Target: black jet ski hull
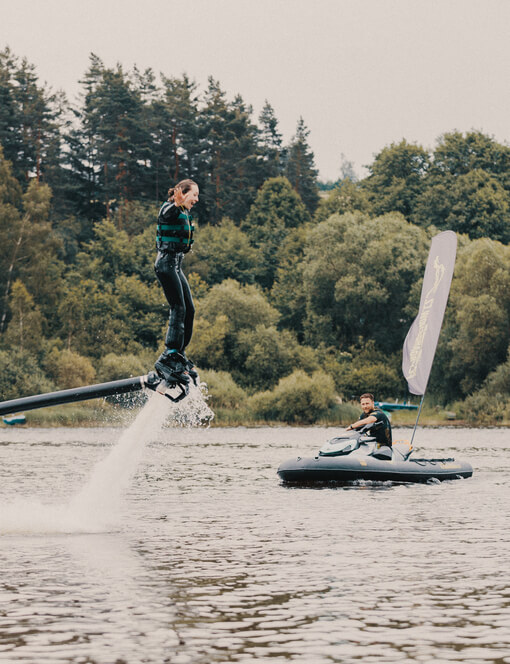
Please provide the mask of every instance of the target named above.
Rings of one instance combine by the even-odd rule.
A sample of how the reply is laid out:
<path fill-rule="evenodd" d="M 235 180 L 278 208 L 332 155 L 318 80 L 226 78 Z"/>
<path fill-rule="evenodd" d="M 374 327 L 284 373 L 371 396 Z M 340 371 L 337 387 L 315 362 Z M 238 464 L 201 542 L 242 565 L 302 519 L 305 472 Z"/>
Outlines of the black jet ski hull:
<path fill-rule="evenodd" d="M 399 483 L 421 483 L 433 480 L 443 481 L 472 477 L 473 469 L 469 463 L 456 461 L 452 459 L 437 459 L 381 460 L 371 457 L 335 456 L 337 457 L 318 456 L 316 457 L 299 457 L 283 462 L 278 469 L 277 473 L 284 482 L 298 484 L 309 484 L 327 482 L 347 483 L 360 480 L 367 481 L 387 481 Z"/>

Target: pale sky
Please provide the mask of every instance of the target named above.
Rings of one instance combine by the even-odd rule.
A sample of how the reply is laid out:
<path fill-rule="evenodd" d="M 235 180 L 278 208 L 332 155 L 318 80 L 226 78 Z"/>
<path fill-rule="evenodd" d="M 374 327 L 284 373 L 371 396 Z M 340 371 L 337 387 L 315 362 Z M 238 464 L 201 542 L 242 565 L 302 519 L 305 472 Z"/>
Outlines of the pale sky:
<path fill-rule="evenodd" d="M 88 68 L 90 52 L 97 54 L 108 68 L 120 62 L 127 71 L 134 65 L 173 77 L 186 73 L 204 90 L 210 75 L 219 81 L 230 100 L 238 93 L 253 107 L 255 120 L 267 99 L 274 108 L 285 142 L 293 135 L 300 115 L 310 130 L 309 140 L 321 179 L 337 179 L 343 155 L 352 163 L 359 177 L 367 174 L 363 169 L 383 147 L 404 138 L 431 150 L 443 132 L 481 130 L 507 145 L 510 141 L 510 0 L 15 0 L 0 0 L 0 50 L 8 45 L 14 53 L 35 65 L 41 82 L 46 81 L 53 90 L 63 89 L 73 101 L 79 89 L 78 82 Z"/>

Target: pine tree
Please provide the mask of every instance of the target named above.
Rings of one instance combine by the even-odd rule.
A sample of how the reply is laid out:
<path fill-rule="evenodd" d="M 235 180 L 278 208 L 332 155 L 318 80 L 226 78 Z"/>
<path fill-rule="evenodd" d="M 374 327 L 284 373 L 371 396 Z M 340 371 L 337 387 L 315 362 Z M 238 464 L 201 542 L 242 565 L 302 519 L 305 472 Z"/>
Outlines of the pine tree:
<path fill-rule="evenodd" d="M 210 223 L 218 223 L 224 215 L 238 222 L 245 217 L 263 179 L 263 172 L 259 164 L 258 142 L 259 138 L 258 128 L 251 121 L 252 109 L 244 103 L 239 94 L 232 102 L 228 102 L 218 82 L 210 78 L 201 115 L 201 177 L 204 181 L 203 188 L 204 198 L 207 204 L 206 215 Z"/>
<path fill-rule="evenodd" d="M 0 333 L 4 332 L 8 311 L 8 302 L 11 285 L 14 279 L 16 263 L 18 259 L 20 248 L 25 232 L 26 222 L 23 221 L 19 211 L 21 200 L 21 188 L 17 180 L 12 175 L 12 164 L 4 158 L 2 146 L 0 146 L 0 299 Z"/>
<path fill-rule="evenodd" d="M 197 85 L 185 75 L 181 79 L 162 77 L 163 85 L 162 95 L 154 100 L 149 110 L 151 133 L 151 187 L 154 192 L 154 198 L 159 201 L 166 197 L 166 191 L 170 185 L 187 178 L 197 179 L 200 148 L 199 144 L 197 118 L 198 110 Z"/>
<path fill-rule="evenodd" d="M 39 85 L 35 67 L 24 58 L 20 62 L 7 47 L 0 55 L 0 142 L 4 149 L 5 156 L 13 165 L 13 171 L 15 178 L 26 185 L 32 177 L 56 187 L 61 176 L 62 156 L 61 148 L 63 120 L 67 107 L 65 96 L 61 93 L 52 93 L 44 86 Z"/>
<path fill-rule="evenodd" d="M 283 166 L 282 161 L 283 154 L 282 149 L 282 136 L 278 129 L 278 122 L 273 108 L 266 99 L 263 109 L 259 115 L 260 131 L 260 138 L 259 142 L 261 154 L 262 154 L 265 179 L 281 175 Z"/>
<path fill-rule="evenodd" d="M 84 108 L 80 115 L 82 126 L 81 134 L 85 137 L 88 161 L 92 166 L 92 170 L 87 171 L 90 167 L 83 163 L 82 170 L 91 189 L 93 203 L 99 200 L 108 219 L 115 208 L 122 208 L 123 201 L 144 197 L 144 191 L 141 183 L 145 180 L 147 148 L 149 143 L 148 131 L 143 122 L 143 104 L 140 93 L 119 64 L 115 69 L 106 69 L 97 57 L 92 54 L 90 68 L 83 82 L 86 91 Z M 118 220 L 122 226 L 122 214 Z"/>
<path fill-rule="evenodd" d="M 286 158 L 285 169 L 285 175 L 300 196 L 310 213 L 313 214 L 319 201 L 317 181 L 318 172 L 315 167 L 314 160 L 314 155 L 310 148 L 307 140 L 310 133 L 306 127 L 303 119 L 301 116 L 298 122 L 295 136 L 291 140 Z"/>
<path fill-rule="evenodd" d="M 8 47 L 4 51 L 0 52 L 0 145 L 3 149 L 3 153 L 6 159 L 12 163 L 18 158 L 19 145 L 18 134 L 20 121 L 18 115 L 14 95 L 14 77 L 16 60 Z"/>

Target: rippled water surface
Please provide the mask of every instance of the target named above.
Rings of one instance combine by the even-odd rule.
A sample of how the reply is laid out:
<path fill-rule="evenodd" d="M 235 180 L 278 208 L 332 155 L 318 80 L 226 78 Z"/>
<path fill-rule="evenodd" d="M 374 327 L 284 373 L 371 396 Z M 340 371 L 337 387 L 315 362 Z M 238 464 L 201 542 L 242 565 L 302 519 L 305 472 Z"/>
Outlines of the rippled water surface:
<path fill-rule="evenodd" d="M 0 429 L 0 661 L 18 663 L 126 663 L 301 662 L 309 663 L 462 662 L 510 662 L 510 565 L 509 466 L 510 436 L 508 430 L 422 429 L 416 439 L 420 456 L 453 456 L 470 461 L 475 471 L 472 479 L 429 485 L 367 485 L 344 488 L 291 488 L 281 485 L 275 472 L 281 460 L 316 451 L 336 430 L 319 428 L 205 429 L 165 428 L 133 436 L 128 454 L 136 470 L 116 505 L 112 466 L 92 482 L 100 461 L 116 448 L 125 431 L 106 429 Z M 100 497 L 89 520 L 81 502 L 94 494 Z M 123 470 L 123 456 L 113 461 L 113 469 Z M 409 437 L 409 431 L 396 431 L 397 437 Z M 134 451 L 144 435 L 146 446 Z"/>

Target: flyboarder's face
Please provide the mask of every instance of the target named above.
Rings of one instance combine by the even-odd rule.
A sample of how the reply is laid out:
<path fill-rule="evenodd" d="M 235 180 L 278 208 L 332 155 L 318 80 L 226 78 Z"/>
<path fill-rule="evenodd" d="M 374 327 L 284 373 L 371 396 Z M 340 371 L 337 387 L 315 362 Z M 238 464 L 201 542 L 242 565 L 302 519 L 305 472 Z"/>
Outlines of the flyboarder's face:
<path fill-rule="evenodd" d="M 191 187 L 188 192 L 182 195 L 182 201 L 181 205 L 185 207 L 185 208 L 189 210 L 198 202 L 199 198 L 199 190 L 198 186 L 194 184 Z"/>
<path fill-rule="evenodd" d="M 374 408 L 374 401 L 368 398 L 362 398 L 360 402 L 361 407 L 364 413 L 367 414 L 371 412 Z"/>

